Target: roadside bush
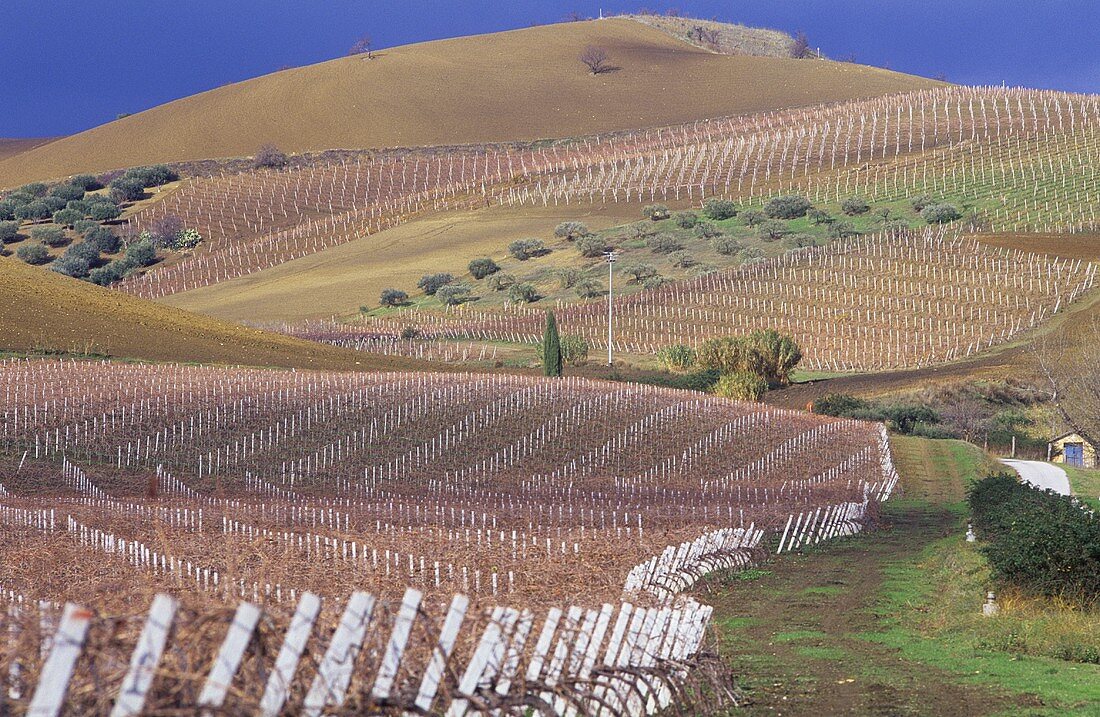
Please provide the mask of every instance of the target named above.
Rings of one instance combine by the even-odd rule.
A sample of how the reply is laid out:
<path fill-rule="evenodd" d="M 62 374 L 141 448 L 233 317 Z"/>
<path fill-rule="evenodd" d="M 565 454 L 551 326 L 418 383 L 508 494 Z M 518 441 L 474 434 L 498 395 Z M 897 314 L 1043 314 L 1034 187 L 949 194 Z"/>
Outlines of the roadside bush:
<path fill-rule="evenodd" d="M 667 254 L 678 251 L 683 248 L 682 243 L 673 236 L 665 234 L 659 234 L 649 237 L 646 241 L 646 245 L 652 252 L 660 254 Z"/>
<path fill-rule="evenodd" d="M 26 221 L 37 221 L 51 218 L 53 210 L 48 203 L 42 200 L 36 200 L 29 203 L 17 206 L 14 211 L 14 217 L 19 220 Z"/>
<path fill-rule="evenodd" d="M 725 236 L 715 237 L 712 244 L 713 249 L 719 254 L 725 256 L 732 256 L 742 249 L 742 244 L 732 237 Z"/>
<path fill-rule="evenodd" d="M 918 214 L 922 212 L 924 208 L 934 203 L 934 200 L 932 196 L 927 194 L 921 194 L 910 199 L 910 205 L 914 211 Z"/>
<path fill-rule="evenodd" d="M 738 210 L 737 206 L 732 201 L 715 198 L 711 198 L 704 202 L 702 211 L 704 215 L 710 219 L 718 221 L 732 218 L 737 216 Z"/>
<path fill-rule="evenodd" d="M 65 245 L 69 241 L 63 229 L 59 227 L 45 226 L 32 229 L 30 236 L 34 240 L 51 247 L 59 247 Z"/>
<path fill-rule="evenodd" d="M 17 257 L 28 264 L 35 265 L 41 265 L 47 263 L 50 259 L 48 251 L 42 244 L 38 243 L 21 245 L 16 252 Z"/>
<path fill-rule="evenodd" d="M 574 244 L 583 257 L 590 258 L 600 257 L 608 248 L 606 241 L 602 238 L 596 235 L 591 235 L 578 238 Z"/>
<path fill-rule="evenodd" d="M 735 372 L 721 375 L 714 386 L 714 390 L 717 395 L 728 399 L 746 401 L 761 401 L 768 388 L 767 383 L 761 376 L 748 372 Z"/>
<path fill-rule="evenodd" d="M 145 195 L 145 185 L 140 181 L 136 179 L 123 176 L 112 181 L 109 186 L 111 199 L 118 203 L 133 202 L 142 199 Z"/>
<path fill-rule="evenodd" d="M 152 243 L 144 240 L 131 244 L 126 250 L 125 259 L 135 267 L 144 267 L 153 264 L 156 260 L 156 250 Z"/>
<path fill-rule="evenodd" d="M 18 236 L 19 223 L 14 221 L 0 221 L 0 242 L 11 242 Z"/>
<path fill-rule="evenodd" d="M 516 284 L 516 280 L 513 275 L 504 273 L 497 273 L 490 276 L 487 284 L 490 289 L 494 291 L 503 291 L 508 289 Z"/>
<path fill-rule="evenodd" d="M 74 175 L 69 181 L 69 184 L 80 188 L 87 192 L 92 191 L 103 187 L 95 176 L 88 174 Z"/>
<path fill-rule="evenodd" d="M 510 300 L 516 303 L 531 303 L 538 300 L 539 297 L 536 288 L 531 283 L 519 283 L 512 285 L 509 289 L 509 296 Z"/>
<path fill-rule="evenodd" d="M 656 355 L 659 365 L 667 370 L 674 371 L 685 371 L 693 367 L 696 362 L 696 351 L 691 347 L 684 344 L 676 344 L 659 349 Z"/>
<path fill-rule="evenodd" d="M 841 204 L 841 208 L 844 214 L 851 216 L 855 216 L 864 214 L 870 211 L 870 205 L 864 198 L 856 196 L 844 199 Z"/>
<path fill-rule="evenodd" d="M 436 294 L 439 289 L 453 281 L 454 277 L 449 273 L 437 273 L 425 275 L 418 281 L 418 287 L 423 290 L 425 294 L 432 296 Z"/>
<path fill-rule="evenodd" d="M 554 231 L 554 236 L 572 241 L 589 235 L 590 231 L 586 225 L 580 222 L 572 221 L 567 221 L 559 224 Z"/>
<path fill-rule="evenodd" d="M 1019 482 L 1012 474 L 998 474 L 986 478 L 974 485 L 968 497 L 973 526 L 986 543 L 980 550 L 988 560 L 996 578 L 1034 592 L 1093 604 L 1100 596 L 1100 515 L 1085 511 L 1074 498 L 1032 488 Z"/>
<path fill-rule="evenodd" d="M 656 267 L 650 264 L 645 263 L 627 264 L 620 269 L 621 273 L 632 278 L 636 282 L 641 282 L 658 274 Z"/>
<path fill-rule="evenodd" d="M 811 202 L 805 197 L 801 195 L 786 195 L 772 198 L 765 206 L 764 212 L 769 218 L 790 220 L 804 216 L 812 206 Z"/>
<path fill-rule="evenodd" d="M 940 224 L 955 221 L 961 218 L 963 214 L 953 205 L 944 203 L 942 204 L 931 204 L 926 206 L 920 211 L 920 215 L 923 220 L 930 224 Z"/>
<path fill-rule="evenodd" d="M 722 236 L 722 230 L 710 221 L 699 221 L 695 228 L 695 233 L 699 236 L 703 238 L 709 239 Z"/>
<path fill-rule="evenodd" d="M 381 306 L 388 307 L 392 307 L 405 304 L 408 300 L 408 294 L 401 290 L 393 288 L 387 288 L 382 290 L 379 301 Z"/>
<path fill-rule="evenodd" d="M 751 209 L 741 213 L 741 218 L 747 226 L 752 227 L 762 223 L 767 217 L 761 210 Z"/>
<path fill-rule="evenodd" d="M 508 247 L 509 254 L 518 260 L 525 261 L 529 259 L 546 253 L 546 248 L 544 242 L 536 238 L 526 238 L 517 240 L 510 243 Z"/>
<path fill-rule="evenodd" d="M 817 208 L 812 208 L 808 210 L 806 215 L 810 222 L 815 225 L 830 224 L 836 221 L 828 212 Z"/>
<path fill-rule="evenodd" d="M 699 222 L 699 217 L 695 212 L 689 211 L 683 211 L 679 212 L 676 212 L 672 217 L 676 226 L 682 229 L 693 229 Z"/>
<path fill-rule="evenodd" d="M 289 162 L 287 155 L 281 151 L 278 147 L 273 144 L 266 144 L 261 146 L 254 156 L 252 164 L 254 168 L 278 168 L 285 167 Z"/>
<path fill-rule="evenodd" d="M 444 305 L 453 306 L 460 304 L 470 299 L 471 288 L 468 284 L 462 283 L 451 283 L 443 286 L 438 289 L 435 295 Z"/>
<path fill-rule="evenodd" d="M 643 216 L 653 221 L 658 221 L 665 220 L 670 218 L 670 212 L 667 206 L 662 204 L 653 204 L 643 207 Z"/>
<path fill-rule="evenodd" d="M 66 208 L 56 211 L 52 216 L 52 221 L 56 224 L 72 228 L 78 222 L 83 221 L 83 214 L 73 209 Z"/>
<path fill-rule="evenodd" d="M 597 297 L 602 294 L 602 286 L 594 280 L 588 279 L 579 281 L 574 287 L 574 290 L 579 297 L 583 299 L 589 299 Z"/>
<path fill-rule="evenodd" d="M 107 254 L 114 254 L 119 251 L 121 242 L 117 236 L 109 229 L 105 227 L 98 226 L 86 234 L 84 241 L 94 246 L 101 252 Z"/>
<path fill-rule="evenodd" d="M 786 222 L 776 219 L 770 219 L 761 223 L 757 229 L 760 238 L 767 242 L 776 241 L 782 238 L 789 230 Z"/>
<path fill-rule="evenodd" d="M 50 191 L 49 196 L 58 198 L 66 202 L 83 199 L 86 191 L 81 187 L 75 186 L 71 184 L 61 184 L 56 186 Z"/>
<path fill-rule="evenodd" d="M 121 214 L 121 208 L 115 203 L 107 199 L 106 201 L 96 202 L 89 205 L 88 216 L 92 219 L 98 221 L 110 221 L 118 218 Z"/>
<path fill-rule="evenodd" d="M 559 287 L 563 289 L 573 288 L 582 276 L 582 272 L 576 268 L 570 267 L 558 269 L 555 273 L 558 279 Z"/>
<path fill-rule="evenodd" d="M 480 280 L 485 278 L 499 271 L 500 267 L 496 264 L 494 260 L 490 258 L 479 258 L 471 261 L 468 265 L 468 269 L 475 279 Z"/>

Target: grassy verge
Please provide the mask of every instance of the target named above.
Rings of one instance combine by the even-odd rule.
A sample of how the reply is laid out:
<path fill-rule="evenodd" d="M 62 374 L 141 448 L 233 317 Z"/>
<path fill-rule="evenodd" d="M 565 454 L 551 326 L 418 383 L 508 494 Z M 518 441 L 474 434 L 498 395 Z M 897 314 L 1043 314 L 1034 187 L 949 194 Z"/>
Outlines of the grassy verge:
<path fill-rule="evenodd" d="M 1094 469 L 1084 469 L 1061 465 L 1058 465 L 1066 471 L 1073 494 L 1079 497 L 1095 509 L 1100 509 L 1100 470 Z"/>

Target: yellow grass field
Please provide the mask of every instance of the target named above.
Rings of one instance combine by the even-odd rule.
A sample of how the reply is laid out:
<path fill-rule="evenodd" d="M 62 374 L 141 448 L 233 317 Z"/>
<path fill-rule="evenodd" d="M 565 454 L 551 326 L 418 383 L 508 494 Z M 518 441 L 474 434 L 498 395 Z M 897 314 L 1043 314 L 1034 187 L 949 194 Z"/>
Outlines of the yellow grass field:
<path fill-rule="evenodd" d="M 331 370 L 410 369 L 420 366 L 417 362 L 398 358 L 376 357 L 235 325 L 218 319 L 184 312 L 29 266 L 11 257 L 0 259 L 0 351 L 25 352 L 49 352 L 118 357 L 154 361 L 171 361 Z"/>
<path fill-rule="evenodd" d="M 54 142 L 0 162 L 0 188 L 67 175 L 154 163 L 251 155 L 261 144 L 274 143 L 287 152 L 529 140 L 668 125 L 699 119 L 872 96 L 935 86 L 931 80 L 849 63 L 716 54 L 671 37 L 662 31 L 625 18 L 544 26 L 384 49 L 369 60 L 360 55 L 278 72 L 175 101 Z M 588 44 L 605 48 L 618 71 L 592 77 L 577 58 Z"/>

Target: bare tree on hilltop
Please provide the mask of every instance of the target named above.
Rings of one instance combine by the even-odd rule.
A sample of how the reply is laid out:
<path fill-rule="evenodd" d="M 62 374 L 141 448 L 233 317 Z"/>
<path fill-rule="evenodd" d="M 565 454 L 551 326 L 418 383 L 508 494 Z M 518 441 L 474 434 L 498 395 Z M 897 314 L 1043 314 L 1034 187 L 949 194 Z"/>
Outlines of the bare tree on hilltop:
<path fill-rule="evenodd" d="M 608 53 L 602 48 L 590 45 L 584 51 L 579 58 L 581 62 L 587 66 L 593 75 L 596 75 L 610 72 L 615 69 L 610 64 L 610 59 Z"/>
<path fill-rule="evenodd" d="M 368 59 L 373 59 L 372 50 L 372 38 L 368 35 L 364 35 L 357 40 L 351 47 L 348 52 L 348 56 L 365 54 Z"/>

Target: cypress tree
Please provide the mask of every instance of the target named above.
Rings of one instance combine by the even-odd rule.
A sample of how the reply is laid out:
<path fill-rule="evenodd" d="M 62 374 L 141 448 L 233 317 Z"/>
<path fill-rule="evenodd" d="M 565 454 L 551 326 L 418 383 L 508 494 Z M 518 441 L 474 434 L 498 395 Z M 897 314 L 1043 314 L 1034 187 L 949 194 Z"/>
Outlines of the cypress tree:
<path fill-rule="evenodd" d="M 547 319 L 542 343 L 543 365 L 544 375 L 550 377 L 561 377 L 563 370 L 563 361 L 560 337 L 553 312 L 547 312 Z"/>

